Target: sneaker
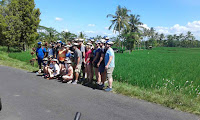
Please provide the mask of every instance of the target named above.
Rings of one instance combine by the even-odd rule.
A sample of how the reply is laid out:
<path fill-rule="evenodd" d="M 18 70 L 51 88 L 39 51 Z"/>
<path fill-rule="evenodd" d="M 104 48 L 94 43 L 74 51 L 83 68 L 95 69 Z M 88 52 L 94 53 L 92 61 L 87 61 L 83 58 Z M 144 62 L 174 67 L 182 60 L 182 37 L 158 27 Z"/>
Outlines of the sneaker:
<path fill-rule="evenodd" d="M 67 82 L 67 84 L 71 84 L 72 82 L 72 80 L 71 80 Z"/>
<path fill-rule="evenodd" d="M 77 85 L 77 80 L 76 80 L 71 83 L 75 85 L 76 83 Z"/>
<path fill-rule="evenodd" d="M 104 86 L 105 88 L 104 84 L 102 84 L 98 86 L 100 90 L 103 90 Z"/>
<path fill-rule="evenodd" d="M 112 91 L 112 88 L 109 88 L 109 87 L 105 89 L 105 92 L 108 92 Z"/>

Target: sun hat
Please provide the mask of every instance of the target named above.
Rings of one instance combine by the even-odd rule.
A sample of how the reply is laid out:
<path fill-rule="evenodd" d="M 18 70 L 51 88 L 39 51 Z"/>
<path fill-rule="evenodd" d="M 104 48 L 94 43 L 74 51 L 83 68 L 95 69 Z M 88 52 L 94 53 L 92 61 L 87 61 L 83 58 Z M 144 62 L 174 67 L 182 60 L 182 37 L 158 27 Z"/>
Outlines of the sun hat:
<path fill-rule="evenodd" d="M 100 42 L 102 43 L 106 43 L 105 39 L 101 39 Z"/>
<path fill-rule="evenodd" d="M 57 62 L 57 59 L 53 59 L 50 61 Z"/>
<path fill-rule="evenodd" d="M 83 42 L 84 40 L 85 39 L 79 38 L 78 41 Z"/>
<path fill-rule="evenodd" d="M 64 60 L 64 61 L 68 61 L 69 59 L 67 56 Z"/>
<path fill-rule="evenodd" d="M 61 40 L 57 40 L 57 43 L 62 43 L 62 41 Z"/>
<path fill-rule="evenodd" d="M 36 44 L 40 45 L 43 43 L 41 42 L 39 42 Z"/>
<path fill-rule="evenodd" d="M 43 61 L 48 61 L 48 58 L 43 58 Z"/>
<path fill-rule="evenodd" d="M 88 43 L 86 44 L 92 46 L 92 44 L 90 43 Z"/>
<path fill-rule="evenodd" d="M 72 46 L 70 45 L 66 45 L 63 47 L 65 47 L 68 48 L 66 47 L 70 48 Z"/>
<path fill-rule="evenodd" d="M 111 41 L 107 41 L 106 44 L 111 45 L 115 44 Z"/>
<path fill-rule="evenodd" d="M 93 42 L 95 41 L 94 38 L 91 37 L 89 40 Z"/>
<path fill-rule="evenodd" d="M 51 58 L 54 56 L 52 55 L 50 55 L 47 57 Z"/>
<path fill-rule="evenodd" d="M 72 64 L 72 62 L 73 61 L 69 60 L 68 59 L 67 64 Z"/>
<path fill-rule="evenodd" d="M 78 46 L 80 44 L 76 43 L 73 43 L 73 46 Z"/>
<path fill-rule="evenodd" d="M 94 43 L 99 44 L 100 42 L 100 40 L 98 40 Z"/>
<path fill-rule="evenodd" d="M 77 42 L 79 39 L 77 38 L 73 40 Z"/>
<path fill-rule="evenodd" d="M 104 39 L 107 40 L 109 40 L 109 37 L 106 36 Z"/>

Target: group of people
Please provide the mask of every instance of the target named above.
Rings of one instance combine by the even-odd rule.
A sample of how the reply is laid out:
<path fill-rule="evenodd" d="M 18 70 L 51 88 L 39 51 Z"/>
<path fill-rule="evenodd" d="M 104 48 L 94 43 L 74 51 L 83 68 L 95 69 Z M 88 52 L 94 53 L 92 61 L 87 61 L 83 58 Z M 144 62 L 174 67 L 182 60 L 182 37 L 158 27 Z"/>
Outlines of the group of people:
<path fill-rule="evenodd" d="M 80 81 L 84 81 L 85 86 L 86 85 L 90 85 L 93 83 L 94 73 L 96 77 L 96 84 L 99 89 L 103 89 L 108 92 L 113 90 L 112 89 L 113 78 L 112 76 L 115 65 L 115 57 L 113 49 L 111 47 L 113 44 L 113 42 L 109 40 L 110 39 L 106 36 L 101 39 L 96 41 L 92 38 L 91 37 L 88 41 L 84 46 L 84 39 L 79 38 L 75 39 L 70 42 L 66 43 L 66 44 L 59 40 L 57 42 L 45 43 L 44 47 L 43 45 L 42 47 L 42 42 L 38 42 L 38 47 L 36 50 L 36 54 L 38 62 L 39 68 L 39 72 L 40 74 L 43 70 L 43 74 L 46 79 L 50 79 L 59 78 L 65 83 L 72 84 L 76 84 Z M 106 80 L 108 80 L 108 87 L 107 85 L 106 89 L 104 85 Z M 81 77 L 80 76 L 82 72 L 82 79 L 80 79 Z"/>

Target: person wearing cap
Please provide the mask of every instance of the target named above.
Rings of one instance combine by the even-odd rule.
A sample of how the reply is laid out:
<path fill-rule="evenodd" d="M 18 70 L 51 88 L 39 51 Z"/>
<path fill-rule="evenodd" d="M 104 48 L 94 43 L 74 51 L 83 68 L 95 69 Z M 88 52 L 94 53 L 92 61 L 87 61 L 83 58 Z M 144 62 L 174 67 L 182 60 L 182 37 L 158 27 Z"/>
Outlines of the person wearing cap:
<path fill-rule="evenodd" d="M 49 43 L 49 48 L 47 49 L 48 57 L 53 56 L 54 50 L 51 43 L 50 45 Z"/>
<path fill-rule="evenodd" d="M 87 77 L 88 83 L 89 85 L 92 81 L 92 73 L 91 68 L 92 70 L 91 65 L 91 61 L 90 60 L 92 52 L 91 49 L 91 45 L 93 44 L 89 43 L 86 45 L 86 51 L 85 62 Z"/>
<path fill-rule="evenodd" d="M 63 41 L 59 40 L 58 39 L 57 44 L 55 47 L 55 54 L 54 58 L 56 58 L 57 60 L 58 56 L 58 52 L 61 48 L 62 46 L 62 42 Z"/>
<path fill-rule="evenodd" d="M 80 70 L 81 72 L 82 58 L 82 54 L 80 50 L 78 48 L 79 44 L 78 43 L 74 43 L 73 45 L 74 53 L 74 67 L 75 71 L 74 69 L 75 73 L 75 80 L 71 83 L 73 84 L 77 84 L 79 78 Z"/>
<path fill-rule="evenodd" d="M 62 71 L 62 69 L 64 66 L 64 61 L 66 57 L 66 50 L 64 46 L 65 45 L 61 45 L 61 47 L 58 51 L 58 57 L 59 63 L 59 67 Z"/>
<path fill-rule="evenodd" d="M 90 72 L 91 70 L 90 75 L 92 76 L 90 76 L 93 80 L 94 73 L 93 64 L 92 64 L 94 57 L 94 48 L 93 44 L 89 42 L 89 43 L 86 44 L 90 46 L 91 46 L 91 51 L 90 58 L 89 62 L 90 60 L 90 69 L 91 67 Z"/>
<path fill-rule="evenodd" d="M 57 59 L 52 59 L 51 62 L 53 65 L 53 69 L 48 69 L 49 77 L 49 79 L 52 79 L 60 74 L 60 69 L 57 63 Z"/>
<path fill-rule="evenodd" d="M 82 54 L 82 61 L 83 59 L 82 63 L 82 67 L 81 67 L 83 75 L 82 79 L 84 80 L 85 78 L 85 45 L 83 43 L 84 39 L 79 38 L 81 39 L 78 40 L 79 44 L 79 47 Z"/>
<path fill-rule="evenodd" d="M 95 69 L 96 80 L 99 81 L 100 81 L 99 79 L 100 77 L 100 73 L 99 75 L 97 63 L 99 62 L 100 58 L 100 50 L 101 52 L 100 44 L 100 40 L 97 40 L 95 46 L 96 48 L 94 54 L 94 58 L 92 63 Z"/>
<path fill-rule="evenodd" d="M 66 75 L 62 76 L 64 84 L 66 81 L 68 84 L 72 82 L 73 78 L 73 68 L 71 64 L 72 64 L 71 60 L 67 60 L 66 58 L 65 63 L 66 65 L 67 63 L 66 67 L 67 65 L 66 70 Z"/>
<path fill-rule="evenodd" d="M 69 58 L 70 59 L 72 55 L 70 49 L 71 45 L 67 45 L 65 46 L 66 52 L 66 58 Z"/>
<path fill-rule="evenodd" d="M 98 72 L 99 72 L 98 75 L 99 73 L 101 77 L 100 77 L 98 82 L 97 80 L 97 84 L 100 89 L 103 89 L 105 80 L 106 80 L 106 79 L 105 64 L 104 59 L 106 51 L 105 47 L 105 43 L 106 43 L 105 39 L 101 39 L 100 43 L 101 41 L 100 46 L 101 49 L 100 54 L 100 59 L 98 63 L 97 62 L 97 67 L 99 67 Z"/>
<path fill-rule="evenodd" d="M 43 66 L 44 76 L 48 74 L 48 58 L 44 58 L 43 61 Z"/>
<path fill-rule="evenodd" d="M 39 69 L 38 73 L 41 73 L 41 67 L 42 65 L 41 64 L 43 63 L 43 59 L 46 55 L 46 51 L 47 52 L 45 48 L 43 47 L 42 46 L 42 42 L 38 42 L 38 48 L 36 50 L 36 54 L 38 61 Z"/>
<path fill-rule="evenodd" d="M 104 36 L 104 38 L 107 42 L 109 39 L 109 37 L 108 36 Z"/>
<path fill-rule="evenodd" d="M 114 44 L 113 43 L 112 41 L 107 41 L 106 44 L 106 48 L 107 50 L 105 56 L 105 65 L 106 73 L 108 80 L 108 82 L 109 86 L 104 90 L 107 92 L 112 91 L 112 87 L 113 79 L 112 75 L 114 70 L 115 64 L 115 57 L 113 49 L 110 47 Z"/>

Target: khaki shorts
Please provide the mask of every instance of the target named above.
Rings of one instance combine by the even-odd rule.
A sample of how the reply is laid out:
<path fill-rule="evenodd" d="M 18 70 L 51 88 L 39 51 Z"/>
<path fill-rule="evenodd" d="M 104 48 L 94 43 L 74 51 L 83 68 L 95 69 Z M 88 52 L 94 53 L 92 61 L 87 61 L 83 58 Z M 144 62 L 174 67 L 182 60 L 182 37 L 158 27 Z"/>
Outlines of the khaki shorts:
<path fill-rule="evenodd" d="M 75 67 L 75 73 L 80 73 L 81 71 L 81 64 L 79 64 L 78 64 L 76 69 Z"/>
<path fill-rule="evenodd" d="M 108 80 L 112 78 L 113 70 L 114 72 L 114 67 L 109 67 L 107 70 L 107 76 Z"/>

